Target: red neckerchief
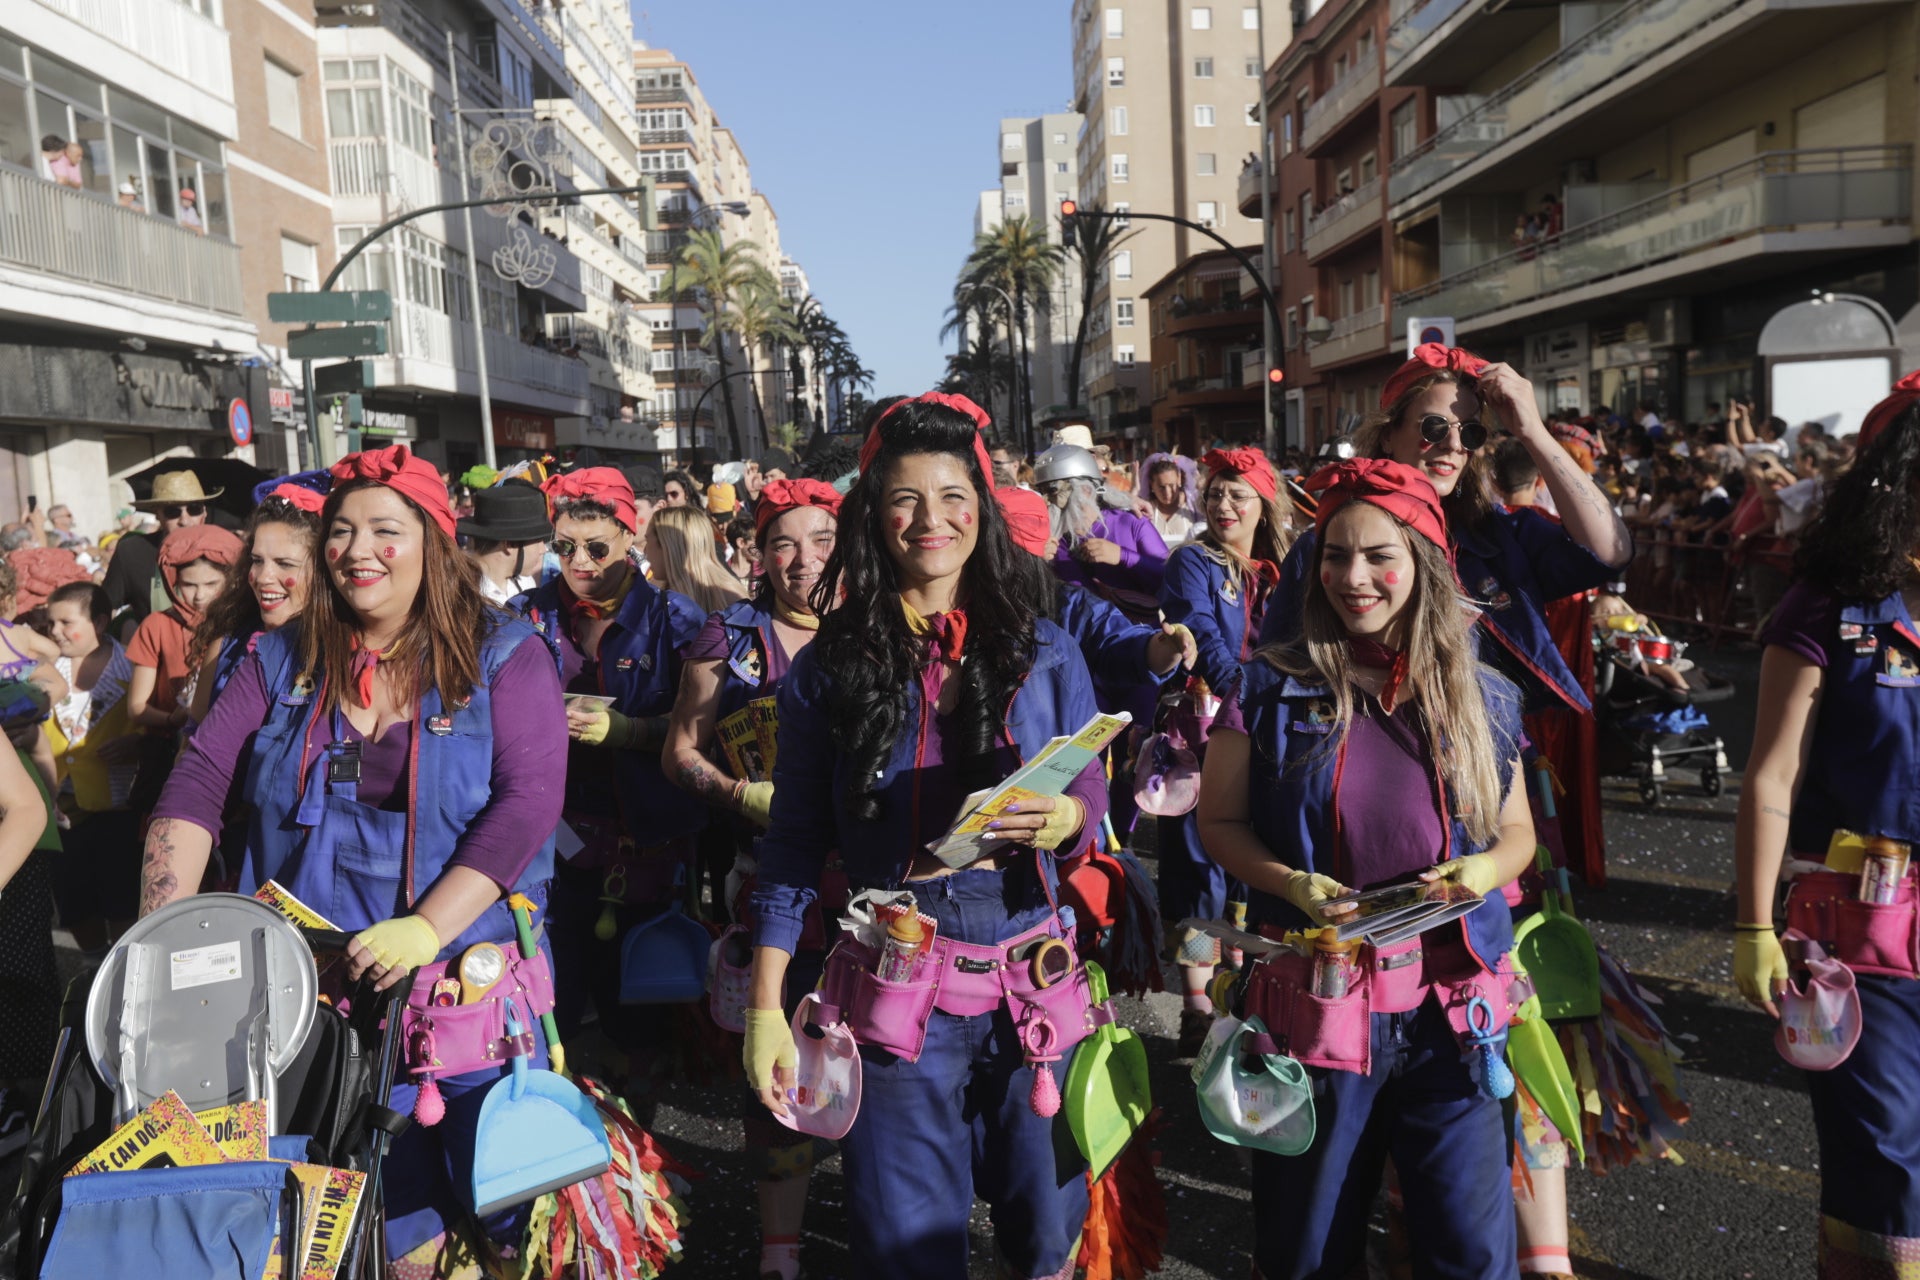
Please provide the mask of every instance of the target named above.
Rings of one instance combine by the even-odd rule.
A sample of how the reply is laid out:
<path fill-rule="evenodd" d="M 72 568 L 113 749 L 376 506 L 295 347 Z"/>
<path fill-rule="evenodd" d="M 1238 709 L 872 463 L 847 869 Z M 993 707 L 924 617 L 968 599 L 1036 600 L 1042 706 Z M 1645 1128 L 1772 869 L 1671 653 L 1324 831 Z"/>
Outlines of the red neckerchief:
<path fill-rule="evenodd" d="M 353 638 L 353 654 L 351 669 L 355 684 L 355 691 L 362 708 L 370 708 L 372 704 L 374 678 L 379 664 L 392 658 L 400 647 L 398 643 L 390 644 L 384 651 L 365 648 L 359 636 Z"/>
<path fill-rule="evenodd" d="M 1378 698 L 1383 712 L 1391 716 L 1398 701 L 1399 695 L 1408 677 L 1409 665 L 1406 651 L 1394 649 L 1369 637 L 1349 635 L 1348 639 L 1349 657 L 1361 667 L 1389 670 L 1389 676 Z"/>
<path fill-rule="evenodd" d="M 627 595 L 632 589 L 638 570 L 629 564 L 629 570 L 621 587 L 614 596 L 602 602 L 582 597 L 574 593 L 570 587 L 563 588 L 560 594 L 570 622 L 578 616 L 600 621 L 617 615 Z"/>

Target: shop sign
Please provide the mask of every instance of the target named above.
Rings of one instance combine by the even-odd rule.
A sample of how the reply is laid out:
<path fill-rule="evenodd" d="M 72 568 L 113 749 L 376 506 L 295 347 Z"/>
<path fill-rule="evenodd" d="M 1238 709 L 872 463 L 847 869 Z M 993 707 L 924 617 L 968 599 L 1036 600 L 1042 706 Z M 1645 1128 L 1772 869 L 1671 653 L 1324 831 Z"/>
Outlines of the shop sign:
<path fill-rule="evenodd" d="M 555 421 L 551 416 L 519 412 L 496 412 L 493 417 L 493 434 L 496 447 L 514 448 L 537 452 L 552 449 L 555 445 Z"/>

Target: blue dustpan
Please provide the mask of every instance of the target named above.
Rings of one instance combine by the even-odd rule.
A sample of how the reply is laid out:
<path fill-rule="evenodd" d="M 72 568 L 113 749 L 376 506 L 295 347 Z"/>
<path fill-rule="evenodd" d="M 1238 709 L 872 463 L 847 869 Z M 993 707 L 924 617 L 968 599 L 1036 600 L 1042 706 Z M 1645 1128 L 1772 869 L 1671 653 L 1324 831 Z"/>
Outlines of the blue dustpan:
<path fill-rule="evenodd" d="M 706 994 L 709 956 L 714 939 L 705 926 L 685 915 L 678 905 L 630 928 L 622 941 L 620 973 L 620 999 L 623 1004 L 678 1003 L 699 1000 Z"/>
<path fill-rule="evenodd" d="M 523 1055 L 511 1058 L 511 1077 L 491 1086 L 482 1103 L 476 1131 L 471 1186 L 475 1215 L 484 1217 L 603 1173 L 609 1167 L 612 1152 L 603 1122 L 593 1102 L 569 1081 L 551 1070 L 530 1070 Z M 521 1025 L 510 1003 L 506 1014 L 509 1037 L 521 1035 Z"/>

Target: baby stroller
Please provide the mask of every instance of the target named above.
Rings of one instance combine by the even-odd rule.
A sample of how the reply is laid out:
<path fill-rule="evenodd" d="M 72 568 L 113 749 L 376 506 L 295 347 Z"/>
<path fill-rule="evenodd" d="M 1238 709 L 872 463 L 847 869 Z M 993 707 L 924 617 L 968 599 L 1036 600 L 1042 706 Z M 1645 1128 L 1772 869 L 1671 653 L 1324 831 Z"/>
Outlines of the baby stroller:
<path fill-rule="evenodd" d="M 1651 628 L 1637 631 L 1596 626 L 1595 705 L 1601 775 L 1637 778 L 1641 800 L 1650 808 L 1660 805 L 1672 765 L 1697 769 L 1703 795 L 1719 796 L 1728 766 L 1723 742 L 1699 707 L 1729 699 L 1735 691 L 1732 682 L 1706 672 L 1683 657 L 1686 645 Z M 1660 678 L 1655 671 L 1677 673 L 1685 683 Z"/>
<path fill-rule="evenodd" d="M 410 1121 L 387 1106 L 399 1050 L 398 1017 L 382 1032 L 383 1014 L 406 999 L 410 976 L 383 995 L 353 984 L 337 1006 L 321 999 L 315 954 L 344 951 L 349 935 L 300 929 L 265 904 L 229 893 L 183 899 L 143 919 L 109 953 L 96 974 L 73 985 L 16 1193 L 0 1241 L 0 1277 L 92 1277 L 138 1272 L 144 1280 L 254 1280 L 310 1274 L 316 1262 L 340 1280 L 372 1280 L 385 1270 L 379 1170 L 388 1144 Z"/>

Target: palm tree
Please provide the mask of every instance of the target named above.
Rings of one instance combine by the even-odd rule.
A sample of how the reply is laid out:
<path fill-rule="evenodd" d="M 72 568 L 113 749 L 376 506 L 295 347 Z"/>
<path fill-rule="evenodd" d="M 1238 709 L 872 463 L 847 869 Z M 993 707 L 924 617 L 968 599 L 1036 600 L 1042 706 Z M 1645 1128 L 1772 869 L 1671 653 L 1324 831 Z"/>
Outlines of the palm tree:
<path fill-rule="evenodd" d="M 1081 381 L 1082 362 L 1099 274 L 1117 245 L 1134 236 L 1135 232 L 1120 233 L 1120 224 L 1111 219 L 1098 217 L 1076 217 L 1071 219 L 1067 251 L 1075 261 L 1079 275 L 1081 298 L 1080 314 L 1069 360 L 1068 387 L 1078 403 L 1084 403 Z M 1086 212 L 1098 214 L 1101 210 L 1099 204 L 1090 204 Z"/>
<path fill-rule="evenodd" d="M 767 345 L 771 357 L 776 344 L 797 340 L 799 335 L 790 320 L 776 282 L 769 273 L 767 281 L 750 281 L 736 302 L 734 331 L 739 335 L 750 369 L 755 363 L 762 344 Z M 763 426 L 770 423 L 761 400 L 758 379 L 749 375 L 748 381 L 758 416 Z M 769 358 L 768 367 L 773 367 L 778 362 Z"/>
<path fill-rule="evenodd" d="M 949 307 L 940 337 L 963 335 L 971 345 L 948 357 L 949 377 L 960 379 L 972 396 L 992 410 L 994 391 L 1004 387 L 1008 393 L 1007 420 L 1011 431 L 1017 368 L 1013 348 L 1013 335 L 1009 327 L 1007 351 L 1002 355 L 995 352 L 993 345 L 995 296 L 987 290 L 961 281 L 955 287 L 953 303 Z"/>
<path fill-rule="evenodd" d="M 873 387 L 875 374 L 862 365 L 848 341 L 843 337 L 830 343 L 825 354 L 825 377 L 841 387 L 842 425 L 849 426 L 859 416 L 852 412 L 855 394 L 846 388 Z"/>
<path fill-rule="evenodd" d="M 796 325 L 800 329 L 809 352 L 815 400 L 815 420 L 825 429 L 827 425 L 826 377 L 826 354 L 836 343 L 845 344 L 846 335 L 837 322 L 828 316 L 817 298 L 810 295 L 801 301 L 796 310 Z"/>
<path fill-rule="evenodd" d="M 1020 352 L 1018 364 L 1023 386 L 1020 409 L 1027 450 L 1033 451 L 1033 411 L 1027 328 L 1029 299 L 1046 296 L 1063 263 L 1064 249 L 1046 239 L 1045 231 L 1024 215 L 1005 220 L 999 227 L 979 235 L 961 275 L 964 282 L 999 287 L 1013 303 L 1008 325 L 1018 333 Z"/>
<path fill-rule="evenodd" d="M 767 288 L 777 295 L 778 283 L 762 260 L 759 245 L 741 239 L 728 243 L 720 231 L 709 227 L 689 231 L 677 262 L 685 277 L 684 286 L 699 291 L 704 322 L 701 343 L 712 346 L 728 421 L 733 457 L 744 457 L 744 447 L 730 386 L 726 385 L 728 371 L 725 350 L 725 335 L 742 331 L 738 307 L 749 292 L 756 288 Z"/>

